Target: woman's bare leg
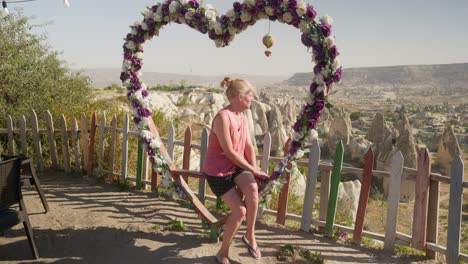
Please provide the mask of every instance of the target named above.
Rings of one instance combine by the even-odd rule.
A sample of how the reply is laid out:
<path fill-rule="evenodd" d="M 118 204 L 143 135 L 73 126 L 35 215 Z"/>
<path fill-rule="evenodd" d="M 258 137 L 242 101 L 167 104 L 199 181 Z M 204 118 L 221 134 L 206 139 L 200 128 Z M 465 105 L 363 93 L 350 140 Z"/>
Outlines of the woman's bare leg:
<path fill-rule="evenodd" d="M 217 258 L 223 263 L 230 263 L 228 258 L 229 254 L 229 249 L 230 245 L 242 222 L 246 214 L 246 208 L 243 201 L 242 203 L 241 195 L 237 189 L 238 188 L 233 188 L 221 197 L 223 201 L 230 209 L 231 213 L 228 217 L 226 222 L 224 226 L 224 233 L 223 238 L 222 245 L 220 249 L 217 254 Z"/>
<path fill-rule="evenodd" d="M 246 215 L 246 232 L 245 236 L 248 241 L 253 248 L 257 248 L 257 244 L 255 236 L 255 225 L 258 208 L 258 204 L 259 200 L 258 195 L 258 186 L 255 178 L 252 173 L 248 172 L 243 172 L 235 178 L 236 185 L 240 188 L 243 193 L 245 197 L 244 201 L 247 210 Z M 256 252 L 258 257 L 260 257 L 260 251 Z"/>

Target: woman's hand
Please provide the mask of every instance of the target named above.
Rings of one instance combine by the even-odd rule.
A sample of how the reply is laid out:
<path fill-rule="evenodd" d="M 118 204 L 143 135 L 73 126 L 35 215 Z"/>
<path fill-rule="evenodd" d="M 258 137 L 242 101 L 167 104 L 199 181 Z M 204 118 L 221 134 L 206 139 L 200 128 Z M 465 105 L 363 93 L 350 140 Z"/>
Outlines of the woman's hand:
<path fill-rule="evenodd" d="M 261 181 L 265 181 L 269 179 L 269 175 L 262 171 L 256 170 L 258 171 L 254 171 L 253 174 L 257 179 Z"/>

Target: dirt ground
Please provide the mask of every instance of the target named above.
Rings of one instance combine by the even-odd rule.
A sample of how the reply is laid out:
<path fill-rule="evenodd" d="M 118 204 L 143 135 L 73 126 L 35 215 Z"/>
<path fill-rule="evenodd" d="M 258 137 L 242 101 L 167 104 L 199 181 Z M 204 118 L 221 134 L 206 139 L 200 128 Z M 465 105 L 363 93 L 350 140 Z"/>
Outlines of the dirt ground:
<path fill-rule="evenodd" d="M 0 237 L 0 263 L 188 263 L 215 263 L 213 256 L 221 244 L 210 243 L 207 230 L 202 229 L 200 220 L 194 212 L 174 202 L 147 192 L 120 192 L 117 186 L 100 183 L 94 179 L 80 178 L 50 173 L 41 175 L 41 184 L 45 190 L 51 211 L 46 214 L 37 194 L 33 189 L 26 189 L 25 193 L 26 205 L 34 231 L 36 241 L 41 259 L 37 261 L 31 260 L 31 254 L 22 225 L 18 225 L 14 228 L 5 232 L 5 237 Z M 327 263 L 415 263 L 408 259 L 403 259 L 353 245 L 343 244 L 322 236 L 259 223 L 257 227 L 257 240 L 264 256 L 259 260 L 255 260 L 250 257 L 240 239 L 245 230 L 241 229 L 231 247 L 231 263 L 307 263 L 302 260 L 298 261 L 281 262 L 275 259 L 279 246 L 287 244 L 297 245 L 321 253 Z M 191 230 L 187 232 L 166 231 L 163 227 L 176 218 L 184 221 Z"/>

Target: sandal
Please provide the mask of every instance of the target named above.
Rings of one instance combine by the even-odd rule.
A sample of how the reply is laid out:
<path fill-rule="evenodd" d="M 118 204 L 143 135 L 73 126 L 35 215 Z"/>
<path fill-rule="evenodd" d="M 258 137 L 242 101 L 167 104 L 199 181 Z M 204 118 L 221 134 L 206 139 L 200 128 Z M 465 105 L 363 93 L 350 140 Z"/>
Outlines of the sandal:
<path fill-rule="evenodd" d="M 252 247 L 247 239 L 246 239 L 244 235 L 242 238 L 243 243 L 248 247 L 248 251 L 252 258 L 256 259 L 256 260 L 260 259 L 260 257 L 258 253 L 260 252 L 258 246 L 254 248 L 255 247 Z"/>

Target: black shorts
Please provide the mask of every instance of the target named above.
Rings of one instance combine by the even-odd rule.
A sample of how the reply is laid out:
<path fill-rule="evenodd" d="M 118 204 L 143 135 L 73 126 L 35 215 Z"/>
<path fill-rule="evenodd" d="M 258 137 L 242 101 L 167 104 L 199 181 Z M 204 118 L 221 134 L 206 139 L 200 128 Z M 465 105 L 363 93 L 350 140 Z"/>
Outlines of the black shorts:
<path fill-rule="evenodd" d="M 207 182 L 211 189 L 214 194 L 218 197 L 220 197 L 229 191 L 236 186 L 234 179 L 239 175 L 246 170 L 241 168 L 237 168 L 235 172 L 232 174 L 225 176 L 214 176 L 206 175 Z"/>

